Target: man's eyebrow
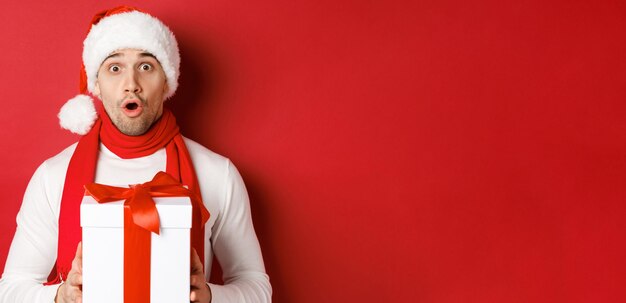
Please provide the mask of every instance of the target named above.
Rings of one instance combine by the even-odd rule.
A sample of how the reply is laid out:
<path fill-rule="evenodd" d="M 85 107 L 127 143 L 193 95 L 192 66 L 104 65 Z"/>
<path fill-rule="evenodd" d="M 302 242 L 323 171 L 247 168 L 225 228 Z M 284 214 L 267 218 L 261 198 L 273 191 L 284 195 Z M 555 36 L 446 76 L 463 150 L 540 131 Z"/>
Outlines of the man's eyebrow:
<path fill-rule="evenodd" d="M 123 56 L 123 53 L 116 53 L 118 52 L 111 54 L 105 58 L 102 62 L 104 62 L 109 59 L 112 58 Z M 151 57 L 158 61 L 158 59 L 152 54 L 148 52 L 143 52 L 138 55 L 141 57 Z"/>
<path fill-rule="evenodd" d="M 138 55 L 141 57 L 151 57 L 158 61 L 158 59 L 152 54 L 147 52 L 143 52 Z"/>
<path fill-rule="evenodd" d="M 111 54 L 105 58 L 102 62 L 104 62 L 110 58 L 118 57 L 122 55 L 121 53 L 114 53 L 112 54 Z"/>

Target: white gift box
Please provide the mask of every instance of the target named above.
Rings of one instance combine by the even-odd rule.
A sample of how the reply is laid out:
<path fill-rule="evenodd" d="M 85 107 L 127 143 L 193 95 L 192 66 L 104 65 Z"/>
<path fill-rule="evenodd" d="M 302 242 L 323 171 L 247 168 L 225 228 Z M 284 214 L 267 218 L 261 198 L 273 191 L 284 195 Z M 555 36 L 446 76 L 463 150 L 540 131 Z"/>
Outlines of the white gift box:
<path fill-rule="evenodd" d="M 100 204 L 90 196 L 86 195 L 81 204 L 82 247 L 83 251 L 83 303 L 123 303 L 124 265 L 124 201 L 119 201 Z M 159 214 L 160 226 L 160 236 L 151 232 L 151 246 L 150 293 L 151 303 L 168 303 L 189 302 L 190 286 L 190 232 L 192 220 L 192 206 L 188 197 L 169 197 L 165 198 L 153 198 Z"/>

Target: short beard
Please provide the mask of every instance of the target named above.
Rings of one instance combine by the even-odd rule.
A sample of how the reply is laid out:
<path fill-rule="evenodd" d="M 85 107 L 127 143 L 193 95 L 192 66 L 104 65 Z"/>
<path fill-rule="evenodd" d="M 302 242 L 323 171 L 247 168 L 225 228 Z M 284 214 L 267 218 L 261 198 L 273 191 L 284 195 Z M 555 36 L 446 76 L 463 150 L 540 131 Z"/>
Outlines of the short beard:
<path fill-rule="evenodd" d="M 138 96 L 134 96 L 140 101 L 144 111 L 144 117 L 138 117 L 131 120 L 124 115 L 121 110 L 110 112 L 107 109 L 107 114 L 108 114 L 112 122 L 120 132 L 126 135 L 131 136 L 137 136 L 145 134 L 150 128 L 154 122 L 154 120 L 150 121 L 146 120 L 149 108 L 145 107 L 148 103 L 143 99 Z M 118 101 L 115 106 L 119 109 L 124 99 Z"/>
<path fill-rule="evenodd" d="M 145 134 L 149 130 L 153 123 L 153 121 L 140 120 L 132 122 L 120 119 L 112 119 L 113 123 L 119 131 L 126 135 L 131 136 L 137 136 Z"/>

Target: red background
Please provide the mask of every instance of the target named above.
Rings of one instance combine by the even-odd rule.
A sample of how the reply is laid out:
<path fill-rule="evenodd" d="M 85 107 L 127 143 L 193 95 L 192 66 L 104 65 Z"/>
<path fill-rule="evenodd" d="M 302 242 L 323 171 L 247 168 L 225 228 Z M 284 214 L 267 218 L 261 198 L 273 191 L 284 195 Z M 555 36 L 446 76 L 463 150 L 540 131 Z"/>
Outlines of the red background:
<path fill-rule="evenodd" d="M 183 63 L 179 92 L 171 102 L 185 135 L 234 160 L 246 181 L 252 201 L 254 219 L 274 291 L 274 302 L 615 302 L 624 300 L 625 265 L 626 123 L 626 4 L 622 1 L 356 1 L 341 0 L 197 1 L 127 1 L 156 15 L 172 28 L 180 41 Z M 52 1 L 5 2 L 0 13 L 0 90 L 2 211 L 0 215 L 0 263 L 4 264 L 25 186 L 38 164 L 78 139 L 59 129 L 56 114 L 61 105 L 77 92 L 82 41 L 94 12 L 120 4 L 116 1 L 80 1 L 62 6 Z"/>

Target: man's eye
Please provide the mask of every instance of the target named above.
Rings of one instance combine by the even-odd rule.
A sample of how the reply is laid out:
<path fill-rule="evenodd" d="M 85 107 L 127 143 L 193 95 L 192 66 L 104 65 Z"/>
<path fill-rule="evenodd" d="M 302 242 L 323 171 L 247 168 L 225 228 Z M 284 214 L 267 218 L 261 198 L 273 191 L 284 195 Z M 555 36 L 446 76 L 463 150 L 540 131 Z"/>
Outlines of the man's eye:
<path fill-rule="evenodd" d="M 116 65 L 113 65 L 109 67 L 109 71 L 113 72 L 117 72 L 120 71 L 120 67 Z"/>
<path fill-rule="evenodd" d="M 149 63 L 145 63 L 140 65 L 140 69 L 144 71 L 148 71 L 152 70 L 152 65 L 148 64 Z"/>

